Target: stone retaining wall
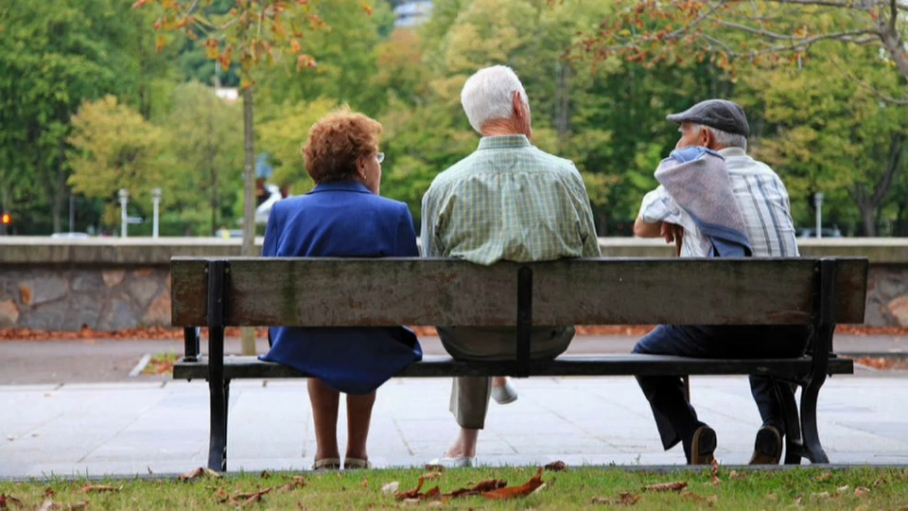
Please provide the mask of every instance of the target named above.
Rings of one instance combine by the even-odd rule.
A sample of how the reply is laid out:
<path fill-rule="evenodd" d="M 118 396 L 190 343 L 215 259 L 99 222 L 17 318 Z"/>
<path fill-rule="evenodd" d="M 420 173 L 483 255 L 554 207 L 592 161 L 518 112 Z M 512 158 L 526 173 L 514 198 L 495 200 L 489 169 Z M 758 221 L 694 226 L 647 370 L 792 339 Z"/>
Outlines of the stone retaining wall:
<path fill-rule="evenodd" d="M 78 330 L 84 326 L 99 330 L 115 330 L 145 326 L 169 326 L 171 315 L 169 260 L 176 256 L 235 256 L 240 254 L 239 240 L 176 238 L 85 239 L 65 240 L 37 237 L 0 237 L 0 329 L 25 328 L 44 330 Z M 839 256 L 865 256 L 871 261 L 865 324 L 873 326 L 908 326 L 908 239 L 868 239 L 852 238 L 833 240 L 803 240 L 800 244 L 802 255 L 808 257 Z M 659 241 L 622 238 L 601 238 L 600 243 L 604 257 L 670 257 L 673 250 Z"/>

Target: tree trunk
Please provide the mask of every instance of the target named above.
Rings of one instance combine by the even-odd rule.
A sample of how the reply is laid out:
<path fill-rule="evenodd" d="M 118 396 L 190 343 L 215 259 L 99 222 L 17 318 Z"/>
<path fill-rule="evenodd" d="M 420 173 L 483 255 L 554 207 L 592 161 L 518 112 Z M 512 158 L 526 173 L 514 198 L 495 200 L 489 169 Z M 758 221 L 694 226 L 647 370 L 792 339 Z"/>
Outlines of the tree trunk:
<path fill-rule="evenodd" d="M 251 86 L 243 89 L 245 159 L 244 174 L 244 214 L 242 252 L 242 256 L 255 256 L 255 201 L 255 177 L 253 97 Z M 241 329 L 242 347 L 242 354 L 246 356 L 256 355 L 255 337 L 254 328 L 245 327 Z"/>
<path fill-rule="evenodd" d="M 860 205 L 860 209 L 864 235 L 867 237 L 875 237 L 877 233 L 876 228 L 876 216 L 875 214 L 876 208 L 870 204 Z"/>

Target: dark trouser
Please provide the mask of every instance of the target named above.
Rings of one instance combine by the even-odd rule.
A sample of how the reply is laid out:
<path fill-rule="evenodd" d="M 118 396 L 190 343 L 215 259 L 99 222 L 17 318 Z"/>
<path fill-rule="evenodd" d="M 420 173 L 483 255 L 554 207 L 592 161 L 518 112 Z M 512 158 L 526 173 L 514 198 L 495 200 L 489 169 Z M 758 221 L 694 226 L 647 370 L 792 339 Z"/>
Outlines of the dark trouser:
<path fill-rule="evenodd" d="M 682 326 L 664 325 L 658 327 L 639 341 L 634 348 L 633 353 L 683 356 L 697 358 L 751 359 L 758 358 L 789 358 L 803 355 L 810 337 L 811 327 L 807 326 Z M 685 453 L 690 458 L 690 444 L 694 431 L 703 424 L 698 419 L 695 411 L 685 397 L 683 381 L 680 377 L 647 376 L 636 378 L 652 408 L 664 448 L 668 450 L 682 441 Z M 784 420 L 780 398 L 780 393 L 794 393 L 789 384 L 777 384 L 770 377 L 750 376 L 750 383 L 753 396 L 765 425 L 775 426 L 784 434 Z"/>

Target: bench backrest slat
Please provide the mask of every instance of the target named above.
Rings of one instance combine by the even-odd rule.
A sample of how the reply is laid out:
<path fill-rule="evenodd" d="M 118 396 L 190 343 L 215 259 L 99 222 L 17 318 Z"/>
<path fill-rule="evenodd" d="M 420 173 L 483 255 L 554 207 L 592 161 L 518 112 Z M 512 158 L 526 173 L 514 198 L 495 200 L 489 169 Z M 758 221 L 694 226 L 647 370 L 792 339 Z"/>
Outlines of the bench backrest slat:
<path fill-rule="evenodd" d="M 503 262 L 486 268 L 463 261 L 442 259 L 226 258 L 230 265 L 224 288 L 226 293 L 225 324 L 231 326 L 326 326 L 465 325 L 514 326 L 517 313 L 517 269 L 524 265 Z M 805 259 L 766 260 L 626 259 L 580 259 L 528 264 L 533 271 L 533 323 L 537 325 L 574 324 L 805 324 L 811 321 L 817 291 L 817 260 Z M 173 320 L 174 326 L 206 326 L 206 259 L 176 257 L 172 262 Z M 868 263 L 866 259 L 837 259 L 837 323 L 863 323 Z"/>

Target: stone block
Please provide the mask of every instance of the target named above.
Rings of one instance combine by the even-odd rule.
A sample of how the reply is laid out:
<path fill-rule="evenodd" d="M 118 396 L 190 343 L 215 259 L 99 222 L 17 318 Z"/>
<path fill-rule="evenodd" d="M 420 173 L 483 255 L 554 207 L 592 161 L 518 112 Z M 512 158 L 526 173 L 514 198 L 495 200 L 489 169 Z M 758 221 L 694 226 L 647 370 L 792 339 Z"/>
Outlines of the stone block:
<path fill-rule="evenodd" d="M 15 303 L 11 300 L 5 300 L 0 303 L 0 328 L 11 328 L 16 327 L 19 317 L 19 310 Z"/>
<path fill-rule="evenodd" d="M 39 278 L 23 281 L 19 283 L 20 300 L 23 305 L 30 306 L 35 306 L 61 299 L 65 297 L 68 291 L 68 284 L 66 280 L 60 276 L 44 275 Z"/>
<path fill-rule="evenodd" d="M 125 270 L 105 270 L 102 274 L 103 280 L 107 287 L 114 287 L 120 284 L 123 280 L 125 278 L 126 272 Z"/>
<path fill-rule="evenodd" d="M 65 301 L 61 300 L 36 307 L 29 308 L 22 311 L 22 315 L 19 322 L 19 327 L 41 330 L 78 330 L 78 326 L 74 327 L 67 325 L 71 322 L 68 321 L 70 305 Z"/>
<path fill-rule="evenodd" d="M 111 298 L 102 311 L 98 325 L 98 329 L 110 331 L 137 327 L 137 319 L 130 306 L 129 300 L 125 296 Z"/>
<path fill-rule="evenodd" d="M 95 293 L 100 292 L 104 288 L 105 284 L 100 272 L 90 269 L 80 271 L 76 272 L 71 281 L 71 289 L 76 292 L 80 292 Z"/>
<path fill-rule="evenodd" d="M 154 279 L 146 277 L 131 280 L 128 285 L 128 293 L 136 302 L 140 308 L 145 308 L 158 291 L 158 284 Z"/>
<path fill-rule="evenodd" d="M 898 324 L 898 326 L 904 327 L 908 327 L 908 296 L 902 296 L 888 302 L 887 307 L 889 312 Z"/>
<path fill-rule="evenodd" d="M 143 323 L 147 326 L 170 326 L 171 322 L 171 297 L 169 292 L 163 292 L 153 301 L 147 310 L 143 319 Z"/>

